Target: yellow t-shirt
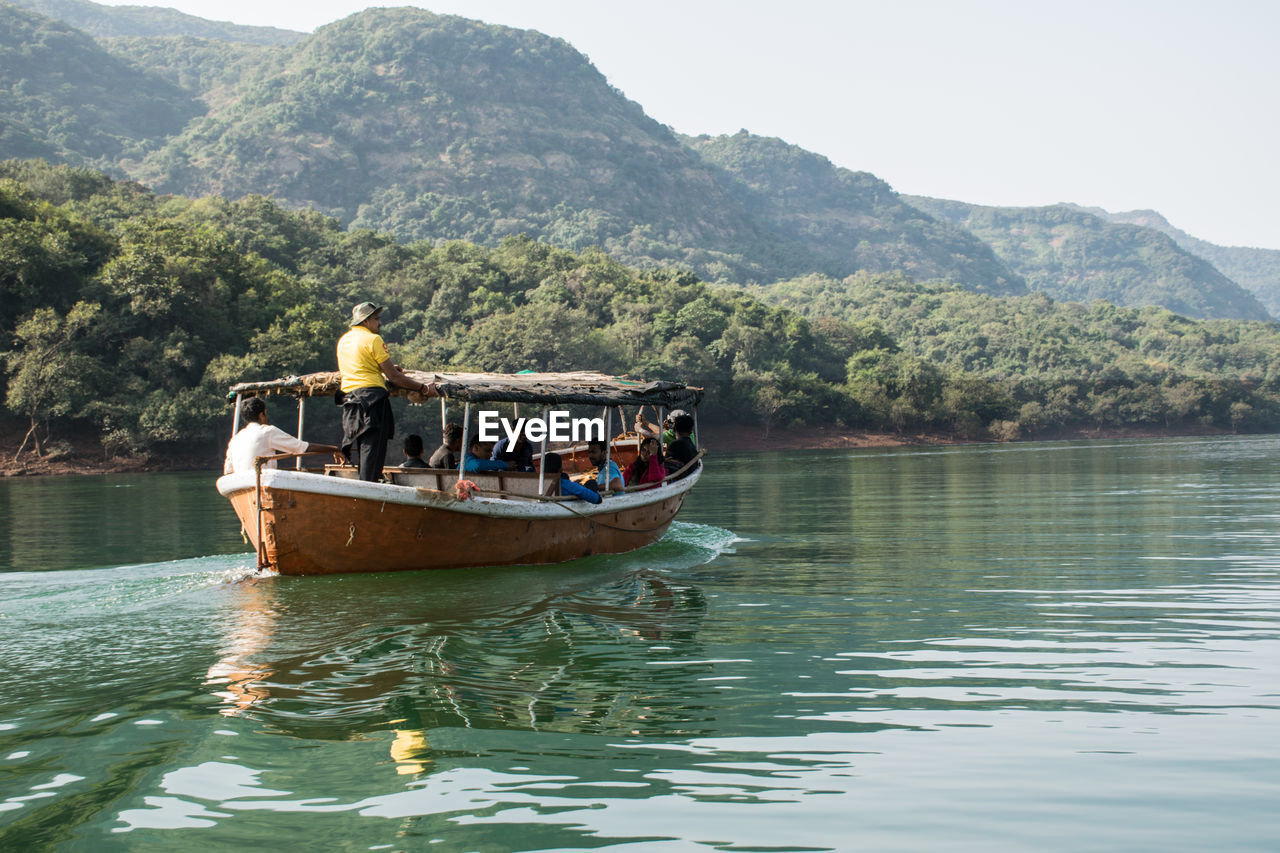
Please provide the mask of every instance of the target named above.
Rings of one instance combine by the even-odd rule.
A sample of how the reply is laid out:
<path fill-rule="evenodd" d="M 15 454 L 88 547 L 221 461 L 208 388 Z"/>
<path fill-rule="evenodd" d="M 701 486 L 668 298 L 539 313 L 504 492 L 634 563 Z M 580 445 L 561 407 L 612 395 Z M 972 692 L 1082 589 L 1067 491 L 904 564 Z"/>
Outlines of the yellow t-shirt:
<path fill-rule="evenodd" d="M 341 374 L 341 391 L 345 393 L 359 388 L 370 387 L 388 388 L 379 366 L 391 356 L 382 338 L 364 326 L 352 326 L 340 339 L 337 345 L 338 368 Z"/>

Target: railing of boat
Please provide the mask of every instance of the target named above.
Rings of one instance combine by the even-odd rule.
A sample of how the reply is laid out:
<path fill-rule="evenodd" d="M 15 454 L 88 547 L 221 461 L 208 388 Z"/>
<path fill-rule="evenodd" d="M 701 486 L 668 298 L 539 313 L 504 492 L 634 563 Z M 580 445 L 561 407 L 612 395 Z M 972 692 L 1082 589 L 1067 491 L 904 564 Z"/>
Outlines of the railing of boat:
<path fill-rule="evenodd" d="M 694 458 L 677 470 L 668 474 L 660 481 L 624 487 L 623 489 L 604 492 L 605 495 L 620 494 L 653 489 L 681 478 L 695 466 L 706 454 L 706 449 L 698 451 Z M 478 493 L 501 497 L 528 500 L 540 500 L 550 502 L 558 502 L 578 499 L 570 496 L 531 495 L 491 489 L 477 488 Z M 261 487 L 261 469 L 266 462 L 296 458 L 316 454 L 298 453 L 284 453 L 267 456 L 255 457 L 255 470 L 259 491 Z"/>
<path fill-rule="evenodd" d="M 267 558 L 262 513 L 262 468 L 268 462 L 315 454 L 297 453 L 285 453 L 255 458 L 255 519 L 257 531 L 257 569 L 269 568 L 270 564 Z M 565 502 L 579 499 L 571 496 L 527 495 L 476 488 L 477 493 L 489 496 L 554 503 L 575 514 L 587 518 L 592 518 L 593 522 L 609 528 L 613 526 L 574 509 Z M 602 496 L 653 489 L 679 479 L 694 468 L 707 453 L 704 449 L 699 451 L 693 459 L 658 482 L 624 487 L 621 491 L 605 492 Z M 637 528 L 617 528 L 636 533 Z"/>
<path fill-rule="evenodd" d="M 691 470 L 705 454 L 706 450 L 700 450 L 690 462 L 665 477 L 660 481 L 631 486 L 627 486 L 620 490 L 615 490 L 601 493 L 607 495 L 627 493 L 652 489 L 679 479 L 687 472 Z M 526 499 L 554 501 L 574 500 L 578 499 L 571 496 L 528 496 L 494 490 L 478 489 L 479 493 L 504 497 L 512 497 Z"/>

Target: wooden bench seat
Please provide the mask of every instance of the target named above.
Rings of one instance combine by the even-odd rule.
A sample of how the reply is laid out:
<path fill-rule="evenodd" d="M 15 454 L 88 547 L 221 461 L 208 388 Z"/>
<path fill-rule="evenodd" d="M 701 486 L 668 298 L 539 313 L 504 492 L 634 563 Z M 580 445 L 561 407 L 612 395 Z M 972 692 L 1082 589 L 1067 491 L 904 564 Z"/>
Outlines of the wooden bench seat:
<path fill-rule="evenodd" d="M 477 472 L 465 474 L 465 478 L 475 483 L 484 492 L 499 492 L 509 495 L 534 497 L 538 495 L 539 474 L 535 472 Z M 454 469 L 400 468 L 384 468 L 384 477 L 392 484 L 453 492 L 459 473 Z M 325 465 L 324 475 L 353 479 L 358 479 L 358 470 L 351 466 Z M 548 480 L 552 496 L 559 496 L 559 480 Z"/>

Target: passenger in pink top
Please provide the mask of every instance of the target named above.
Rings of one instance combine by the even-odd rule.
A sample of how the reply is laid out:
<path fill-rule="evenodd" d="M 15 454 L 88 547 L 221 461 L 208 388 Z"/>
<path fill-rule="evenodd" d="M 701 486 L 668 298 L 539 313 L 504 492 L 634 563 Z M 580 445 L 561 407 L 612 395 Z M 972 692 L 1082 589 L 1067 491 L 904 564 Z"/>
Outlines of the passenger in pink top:
<path fill-rule="evenodd" d="M 651 436 L 644 439 L 640 445 L 637 458 L 628 466 L 626 474 L 626 485 L 631 486 L 647 484 L 659 485 L 667 474 L 662 459 L 658 438 Z"/>

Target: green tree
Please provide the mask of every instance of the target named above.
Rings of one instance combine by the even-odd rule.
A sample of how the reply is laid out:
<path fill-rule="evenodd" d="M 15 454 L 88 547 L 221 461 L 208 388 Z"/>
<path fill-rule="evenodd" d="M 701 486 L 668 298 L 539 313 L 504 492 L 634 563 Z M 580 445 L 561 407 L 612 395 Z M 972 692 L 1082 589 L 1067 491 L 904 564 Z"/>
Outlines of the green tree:
<path fill-rule="evenodd" d="M 50 418 L 76 414 L 87 401 L 96 385 L 99 363 L 79 349 L 101 309 L 97 304 L 79 302 L 63 317 L 50 308 L 37 309 L 15 329 L 15 348 L 4 355 L 10 383 L 5 401 L 10 410 L 27 418 L 29 427 L 13 458 L 18 460 L 30 440 L 37 458 L 43 454 L 39 430 L 42 425 L 47 429 Z"/>

